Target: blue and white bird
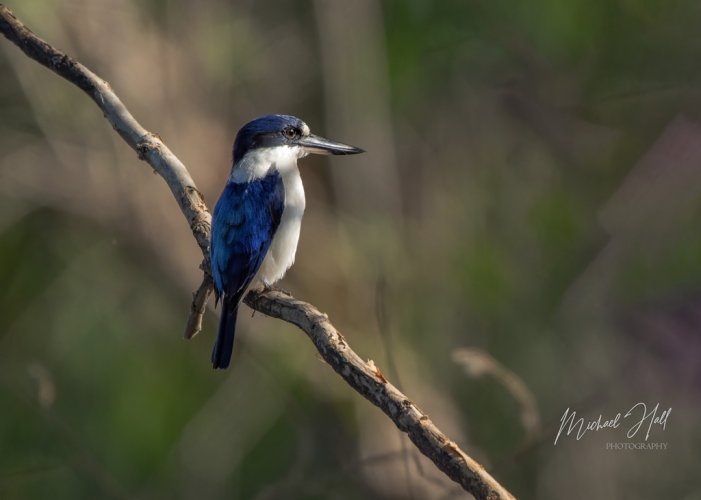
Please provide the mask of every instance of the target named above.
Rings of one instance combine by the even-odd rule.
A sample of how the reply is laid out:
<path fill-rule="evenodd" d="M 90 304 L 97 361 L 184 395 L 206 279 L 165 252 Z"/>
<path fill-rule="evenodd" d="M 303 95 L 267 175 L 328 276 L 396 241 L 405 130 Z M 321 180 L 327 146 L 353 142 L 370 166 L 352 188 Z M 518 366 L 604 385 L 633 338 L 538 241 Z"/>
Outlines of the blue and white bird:
<path fill-rule="evenodd" d="M 268 287 L 280 280 L 294 262 L 302 218 L 305 207 L 305 197 L 297 161 L 311 153 L 342 155 L 362 153 L 362 149 L 325 139 L 311 134 L 308 126 L 300 119 L 287 115 L 267 115 L 251 121 L 238 131 L 233 148 L 233 166 L 225 187 L 213 211 L 210 253 L 216 300 L 223 302 L 217 340 L 212 353 L 212 364 L 215 369 L 229 367 L 233 348 L 238 308 L 249 286 L 257 282 Z"/>

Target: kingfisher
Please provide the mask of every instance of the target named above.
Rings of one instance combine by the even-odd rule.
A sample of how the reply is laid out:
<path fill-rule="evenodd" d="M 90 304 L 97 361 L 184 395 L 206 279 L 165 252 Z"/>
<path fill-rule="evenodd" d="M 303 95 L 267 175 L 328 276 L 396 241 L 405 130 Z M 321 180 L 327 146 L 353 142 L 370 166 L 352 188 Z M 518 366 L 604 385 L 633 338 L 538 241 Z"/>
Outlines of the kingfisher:
<path fill-rule="evenodd" d="M 217 339 L 213 349 L 211 361 L 215 369 L 228 367 L 232 356 L 238 308 L 247 290 L 254 284 L 261 284 L 267 289 L 281 279 L 294 262 L 305 205 L 305 196 L 297 160 L 310 154 L 345 155 L 363 153 L 362 149 L 311 134 L 310 129 L 301 119 L 288 115 L 267 115 L 255 119 L 243 126 L 236 135 L 233 147 L 233 165 L 225 187 L 214 209 L 212 222 L 210 255 L 216 302 L 222 301 L 222 307 Z"/>

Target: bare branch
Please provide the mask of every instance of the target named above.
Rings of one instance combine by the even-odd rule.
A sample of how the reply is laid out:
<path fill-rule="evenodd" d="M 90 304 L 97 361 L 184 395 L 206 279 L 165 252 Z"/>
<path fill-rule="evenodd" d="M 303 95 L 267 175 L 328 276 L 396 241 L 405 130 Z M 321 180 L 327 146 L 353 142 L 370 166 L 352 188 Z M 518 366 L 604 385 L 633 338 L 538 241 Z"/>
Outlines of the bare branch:
<path fill-rule="evenodd" d="M 365 362 L 351 349 L 346 340 L 331 323 L 327 316 L 311 305 L 279 291 L 268 291 L 264 293 L 250 292 L 243 301 L 251 307 L 270 316 L 295 324 L 308 335 L 325 361 L 353 388 L 378 407 L 393 421 L 400 430 L 407 433 L 412 442 L 446 474 L 479 499 L 503 499 L 513 498 L 482 467 L 442 433 L 422 410 L 387 380 L 372 361 Z"/>
<path fill-rule="evenodd" d="M 207 299 L 212 291 L 209 260 L 209 246 L 211 223 L 211 218 L 203 198 L 186 168 L 157 135 L 148 131 L 137 122 L 108 84 L 83 65 L 38 37 L 15 17 L 13 12 L 3 4 L 0 4 L 0 29 L 5 37 L 17 45 L 26 55 L 55 72 L 87 93 L 103 112 L 105 117 L 129 146 L 137 152 L 139 158 L 147 162 L 166 181 L 188 222 L 194 237 L 203 254 L 204 260 L 202 268 L 206 276 L 201 286 L 195 293 L 190 315 L 186 324 L 185 337 L 190 338 L 200 330 Z"/>
<path fill-rule="evenodd" d="M 256 310 L 296 325 L 308 335 L 323 358 L 350 386 L 383 411 L 439 469 L 479 499 L 509 499 L 514 498 L 475 461 L 443 434 L 417 406 L 386 379 L 372 361 L 364 362 L 350 347 L 344 338 L 329 321 L 327 316 L 311 305 L 278 291 L 250 291 L 245 299 L 245 303 Z M 20 22 L 6 6 L 0 3 L 0 31 L 29 56 L 85 91 L 102 110 L 106 118 L 125 141 L 164 178 L 174 195 L 204 256 L 202 267 L 204 274 L 203 282 L 194 296 L 185 336 L 189 338 L 200 330 L 206 302 L 212 290 L 209 257 L 209 245 L 211 217 L 200 193 L 186 168 L 166 146 L 158 136 L 145 130 L 132 116 L 107 83 L 81 64 L 39 38 Z"/>
<path fill-rule="evenodd" d="M 202 324 L 207 302 L 213 290 L 213 281 L 208 267 L 205 267 L 208 261 L 205 258 L 201 266 L 203 268 L 204 274 L 202 282 L 198 288 L 193 294 L 193 300 L 191 305 L 190 312 L 184 332 L 184 338 L 190 339 L 199 333 L 202 329 Z"/>

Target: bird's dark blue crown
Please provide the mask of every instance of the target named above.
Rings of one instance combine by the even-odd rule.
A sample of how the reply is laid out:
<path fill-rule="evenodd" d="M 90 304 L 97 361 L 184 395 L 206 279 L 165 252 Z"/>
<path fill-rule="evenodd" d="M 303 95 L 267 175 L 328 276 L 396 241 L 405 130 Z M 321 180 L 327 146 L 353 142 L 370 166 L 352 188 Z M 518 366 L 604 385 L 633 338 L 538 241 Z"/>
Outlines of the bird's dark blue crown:
<path fill-rule="evenodd" d="M 276 115 L 268 115 L 257 118 L 249 122 L 240 129 L 236 137 L 233 148 L 233 157 L 234 163 L 238 162 L 247 152 L 253 149 L 264 147 L 270 147 L 287 144 L 289 140 L 284 134 L 285 130 L 293 129 L 301 132 L 305 125 L 303 121 L 296 117 L 288 115 Z"/>

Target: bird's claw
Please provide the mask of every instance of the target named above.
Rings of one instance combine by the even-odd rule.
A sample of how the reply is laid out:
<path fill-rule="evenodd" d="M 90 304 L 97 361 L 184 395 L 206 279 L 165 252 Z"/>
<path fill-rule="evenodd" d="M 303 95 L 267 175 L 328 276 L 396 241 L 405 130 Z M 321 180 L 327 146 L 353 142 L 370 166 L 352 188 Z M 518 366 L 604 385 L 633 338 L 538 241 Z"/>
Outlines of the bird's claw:
<path fill-rule="evenodd" d="M 263 292 L 276 292 L 281 293 L 290 297 L 292 297 L 292 294 L 288 291 L 284 289 L 272 286 L 273 285 L 264 285 L 263 288 Z"/>

